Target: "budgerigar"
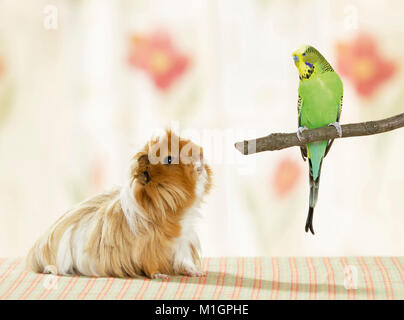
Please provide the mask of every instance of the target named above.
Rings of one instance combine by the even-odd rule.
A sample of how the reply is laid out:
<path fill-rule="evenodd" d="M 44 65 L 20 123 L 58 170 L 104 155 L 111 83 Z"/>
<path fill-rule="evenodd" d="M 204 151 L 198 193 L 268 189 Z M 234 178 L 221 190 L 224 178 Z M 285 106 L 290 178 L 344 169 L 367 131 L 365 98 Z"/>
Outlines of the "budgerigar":
<path fill-rule="evenodd" d="M 339 123 L 342 106 L 343 92 L 343 85 L 340 78 L 320 52 L 310 45 L 304 45 L 292 54 L 293 59 L 299 73 L 300 82 L 298 92 L 298 127 L 297 135 L 300 141 L 303 130 L 317 128 L 330 125 L 334 126 L 338 132 L 339 136 L 342 136 L 342 130 Z M 334 140 L 325 141 L 308 143 L 305 147 L 301 147 L 302 156 L 305 161 L 308 157 L 309 169 L 310 193 L 308 214 L 305 227 L 307 233 L 309 229 L 314 235 L 313 222 L 313 213 L 318 197 L 321 168 L 323 159 L 327 154 Z"/>

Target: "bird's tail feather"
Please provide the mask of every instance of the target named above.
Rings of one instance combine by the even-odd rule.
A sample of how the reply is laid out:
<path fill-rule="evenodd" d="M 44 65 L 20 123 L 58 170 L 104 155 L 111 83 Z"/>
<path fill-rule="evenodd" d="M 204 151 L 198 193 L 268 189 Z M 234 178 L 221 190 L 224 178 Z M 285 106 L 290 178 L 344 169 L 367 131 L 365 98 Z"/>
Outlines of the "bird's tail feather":
<path fill-rule="evenodd" d="M 313 224 L 313 220 L 314 208 L 317 202 L 319 189 L 320 178 L 322 162 L 322 158 L 319 164 L 319 170 L 316 179 L 313 178 L 313 170 L 312 166 L 311 159 L 309 159 L 309 173 L 310 189 L 309 208 L 305 229 L 306 232 L 311 231 L 314 236 L 315 232 L 314 234 Z"/>

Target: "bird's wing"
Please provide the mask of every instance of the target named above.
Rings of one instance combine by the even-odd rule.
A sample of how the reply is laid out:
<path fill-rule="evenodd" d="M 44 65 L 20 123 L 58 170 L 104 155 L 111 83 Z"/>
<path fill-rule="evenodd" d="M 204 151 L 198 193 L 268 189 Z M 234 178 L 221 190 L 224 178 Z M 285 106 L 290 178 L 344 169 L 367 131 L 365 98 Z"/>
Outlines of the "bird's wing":
<path fill-rule="evenodd" d="M 343 96 L 341 96 L 339 106 L 338 113 L 337 117 L 336 122 L 339 122 L 341 114 L 343 102 Z M 332 140 L 329 140 L 327 147 L 325 151 L 324 157 L 327 156 L 328 153 L 334 141 L 334 139 L 330 139 Z"/>
<path fill-rule="evenodd" d="M 301 112 L 303 101 L 300 95 L 299 94 L 297 107 L 298 115 L 298 127 L 302 126 L 301 125 Z M 306 161 L 307 155 L 307 148 L 305 147 L 300 147 L 302 157 L 304 161 Z"/>

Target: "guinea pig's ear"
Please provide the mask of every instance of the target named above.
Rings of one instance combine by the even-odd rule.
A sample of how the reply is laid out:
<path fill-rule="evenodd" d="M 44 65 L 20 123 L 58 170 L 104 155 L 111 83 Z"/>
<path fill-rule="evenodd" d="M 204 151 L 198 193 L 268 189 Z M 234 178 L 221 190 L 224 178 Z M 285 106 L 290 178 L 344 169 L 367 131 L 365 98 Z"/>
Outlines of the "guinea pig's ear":
<path fill-rule="evenodd" d="M 149 169 L 149 165 L 150 163 L 148 158 L 148 154 L 142 153 L 144 154 L 138 154 L 136 158 L 136 160 L 137 164 L 133 173 L 134 178 L 138 179 L 138 181 L 144 185 L 146 185 L 151 179 L 148 171 Z"/>
<path fill-rule="evenodd" d="M 145 167 L 150 164 L 148 157 L 148 154 L 141 154 L 143 155 L 139 155 L 139 158 L 138 156 L 137 160 L 139 167 Z"/>
<path fill-rule="evenodd" d="M 148 169 L 149 163 L 148 157 L 147 153 L 143 152 L 140 152 L 133 157 L 133 161 L 131 167 L 131 172 L 132 176 L 135 176 L 139 174 L 139 172 L 142 172 Z"/>

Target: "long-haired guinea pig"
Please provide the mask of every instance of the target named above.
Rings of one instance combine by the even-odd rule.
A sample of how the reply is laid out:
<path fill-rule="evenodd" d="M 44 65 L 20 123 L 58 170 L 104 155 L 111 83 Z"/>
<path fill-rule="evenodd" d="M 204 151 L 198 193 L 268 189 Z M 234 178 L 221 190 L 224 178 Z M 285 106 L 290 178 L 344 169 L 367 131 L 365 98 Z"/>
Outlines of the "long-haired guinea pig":
<path fill-rule="evenodd" d="M 171 275 L 202 276 L 200 265 L 199 240 L 194 229 L 194 221 L 198 216 L 198 208 L 202 199 L 210 190 L 212 173 L 210 167 L 204 162 L 202 149 L 191 141 L 180 138 L 167 129 L 165 135 L 149 142 L 142 151 L 136 154 L 132 159 L 127 180 L 122 187 L 109 192 L 98 195 L 79 204 L 60 217 L 43 237 L 38 240 L 28 254 L 27 264 L 34 272 L 64 275 L 73 274 L 104 277 L 129 277 L 146 276 L 152 278 L 165 278 Z"/>

